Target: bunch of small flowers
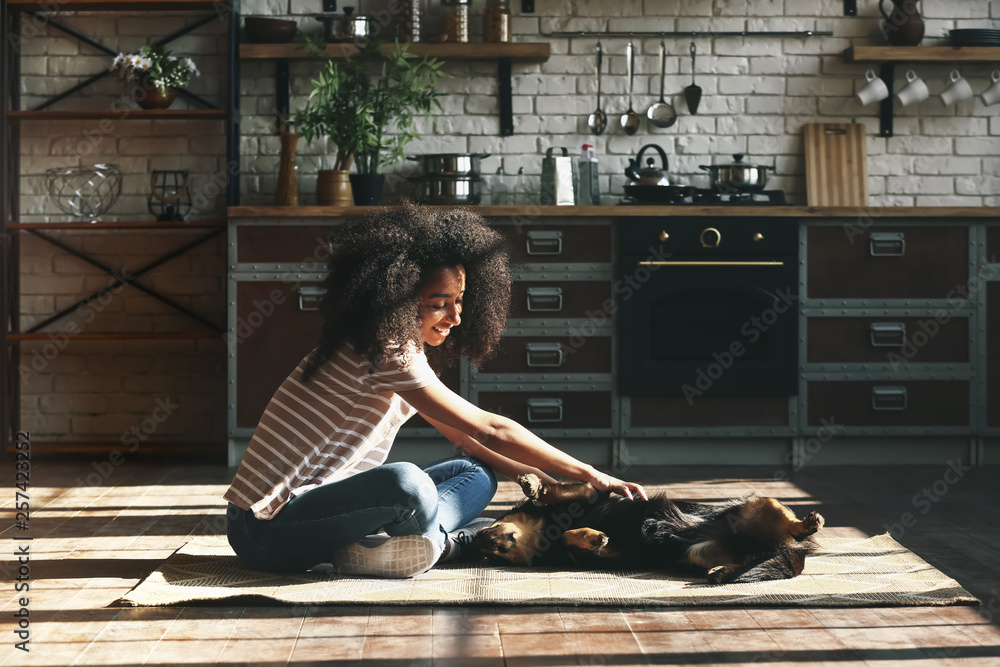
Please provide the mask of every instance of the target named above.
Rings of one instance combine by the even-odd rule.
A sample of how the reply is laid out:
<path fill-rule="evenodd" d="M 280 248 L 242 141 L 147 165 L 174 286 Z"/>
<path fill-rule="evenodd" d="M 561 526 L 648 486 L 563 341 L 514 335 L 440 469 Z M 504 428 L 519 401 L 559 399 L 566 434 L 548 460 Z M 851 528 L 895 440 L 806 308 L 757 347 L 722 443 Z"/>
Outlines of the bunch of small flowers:
<path fill-rule="evenodd" d="M 192 78 L 200 74 L 191 58 L 178 58 L 162 45 L 146 45 L 137 54 L 117 54 L 109 70 L 118 72 L 123 79 L 130 81 L 135 80 L 153 85 L 161 93 L 165 94 L 168 88 L 186 87 Z"/>

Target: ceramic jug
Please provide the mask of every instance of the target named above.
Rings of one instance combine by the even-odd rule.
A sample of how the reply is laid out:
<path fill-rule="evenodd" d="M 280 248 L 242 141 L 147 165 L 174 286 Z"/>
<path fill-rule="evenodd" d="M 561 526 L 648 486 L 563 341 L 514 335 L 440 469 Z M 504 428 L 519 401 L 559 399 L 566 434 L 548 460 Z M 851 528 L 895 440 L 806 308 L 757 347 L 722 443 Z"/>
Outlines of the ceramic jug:
<path fill-rule="evenodd" d="M 879 7 L 884 19 L 880 27 L 887 43 L 893 46 L 914 46 L 919 45 L 924 35 L 925 25 L 917 9 L 917 0 L 891 0 L 893 7 L 891 12 L 887 13 L 884 4 L 886 0 L 880 0 Z"/>

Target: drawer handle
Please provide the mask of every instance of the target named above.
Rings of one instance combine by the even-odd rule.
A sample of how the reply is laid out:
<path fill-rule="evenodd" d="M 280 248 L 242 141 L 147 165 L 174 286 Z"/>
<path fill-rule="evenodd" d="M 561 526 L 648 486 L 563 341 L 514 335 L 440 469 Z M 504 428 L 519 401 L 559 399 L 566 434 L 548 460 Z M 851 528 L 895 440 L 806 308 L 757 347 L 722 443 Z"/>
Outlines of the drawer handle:
<path fill-rule="evenodd" d="M 528 343 L 526 346 L 527 366 L 532 368 L 541 367 L 558 367 L 563 364 L 564 356 L 562 345 L 557 342 L 553 343 Z"/>
<path fill-rule="evenodd" d="M 878 411 L 901 411 L 907 409 L 907 387 L 902 387 L 884 386 L 884 387 L 872 387 L 872 409 Z"/>
<path fill-rule="evenodd" d="M 556 287 L 535 287 L 527 289 L 527 310 L 531 312 L 554 312 L 562 310 L 563 302 L 562 288 Z"/>
<path fill-rule="evenodd" d="M 895 257 L 904 255 L 906 246 L 904 233 L 886 233 L 872 232 L 869 237 L 870 254 L 874 257 Z"/>
<path fill-rule="evenodd" d="M 320 302 L 325 295 L 327 290 L 322 287 L 300 287 L 298 290 L 299 295 L 298 302 L 300 311 L 316 311 L 320 310 Z"/>
<path fill-rule="evenodd" d="M 906 337 L 906 324 L 901 322 L 897 323 L 884 322 L 886 323 L 871 323 L 870 328 L 871 343 L 873 347 L 901 347 L 905 345 Z"/>
<path fill-rule="evenodd" d="M 563 418 L 563 412 L 562 399 L 558 398 L 529 398 L 527 401 L 527 421 L 531 423 L 548 423 L 561 422 Z"/>
<path fill-rule="evenodd" d="M 526 233 L 526 251 L 528 255 L 558 255 L 562 253 L 562 231 L 545 231 L 533 230 Z"/>

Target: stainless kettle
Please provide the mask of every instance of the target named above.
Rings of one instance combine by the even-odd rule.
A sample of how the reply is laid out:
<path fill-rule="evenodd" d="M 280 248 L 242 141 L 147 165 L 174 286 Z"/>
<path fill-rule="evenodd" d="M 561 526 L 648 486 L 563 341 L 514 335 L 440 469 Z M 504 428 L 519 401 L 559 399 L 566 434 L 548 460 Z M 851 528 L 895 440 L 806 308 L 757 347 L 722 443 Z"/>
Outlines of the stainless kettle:
<path fill-rule="evenodd" d="M 625 174 L 632 180 L 634 185 L 651 186 L 670 186 L 670 180 L 668 174 L 668 160 L 664 150 L 660 146 L 653 144 L 647 144 L 641 148 L 635 159 L 629 158 L 629 165 L 625 170 Z M 653 157 L 647 158 L 647 166 L 642 168 L 642 155 L 649 148 L 655 149 L 661 157 L 662 168 L 655 168 Z"/>

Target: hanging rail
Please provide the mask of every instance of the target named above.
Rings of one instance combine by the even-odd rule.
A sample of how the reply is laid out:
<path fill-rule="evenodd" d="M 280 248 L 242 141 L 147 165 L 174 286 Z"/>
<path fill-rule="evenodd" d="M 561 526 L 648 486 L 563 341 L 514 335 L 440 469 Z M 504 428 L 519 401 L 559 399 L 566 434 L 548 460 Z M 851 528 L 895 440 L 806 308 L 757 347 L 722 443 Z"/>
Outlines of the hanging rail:
<path fill-rule="evenodd" d="M 779 37 L 804 38 L 834 36 L 832 31 L 814 31 L 809 30 L 805 31 L 679 31 L 619 32 L 599 32 L 583 31 L 540 33 L 544 37 L 591 37 L 606 38 L 621 37 L 625 38 L 634 37 L 654 37 L 664 38 L 668 37 L 681 38 L 714 37 Z"/>

